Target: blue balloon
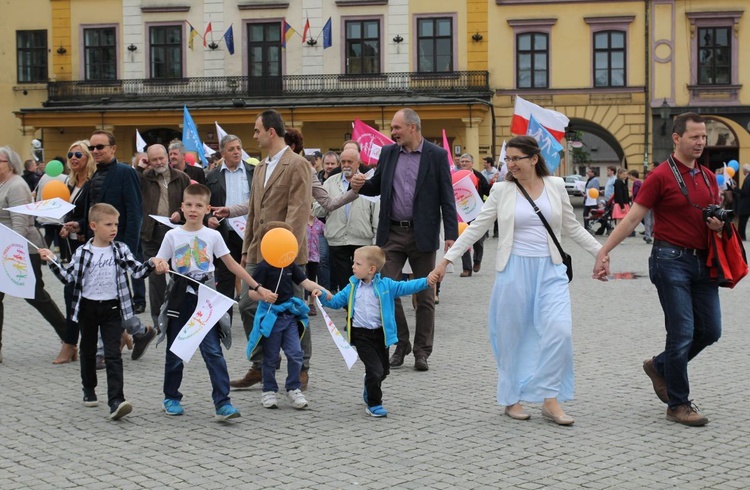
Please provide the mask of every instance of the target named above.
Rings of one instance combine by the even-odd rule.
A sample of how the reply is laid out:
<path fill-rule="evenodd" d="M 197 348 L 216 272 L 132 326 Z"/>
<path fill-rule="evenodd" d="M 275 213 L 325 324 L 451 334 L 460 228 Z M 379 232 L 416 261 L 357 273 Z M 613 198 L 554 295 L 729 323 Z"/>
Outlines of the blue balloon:
<path fill-rule="evenodd" d="M 724 185 L 725 181 L 725 179 L 724 175 L 717 175 L 717 183 L 720 187 Z"/>
<path fill-rule="evenodd" d="M 730 160 L 728 163 L 728 166 L 732 168 L 735 172 L 739 171 L 739 165 L 738 161 L 734 160 Z"/>

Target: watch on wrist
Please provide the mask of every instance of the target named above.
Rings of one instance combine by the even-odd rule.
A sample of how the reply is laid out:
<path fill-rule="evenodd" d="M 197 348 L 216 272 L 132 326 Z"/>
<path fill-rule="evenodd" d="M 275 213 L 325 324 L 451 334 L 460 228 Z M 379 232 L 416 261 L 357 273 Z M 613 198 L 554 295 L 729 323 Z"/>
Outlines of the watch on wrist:
<path fill-rule="evenodd" d="M 256 293 L 260 287 L 261 287 L 259 283 L 254 287 L 254 288 L 249 286 L 251 290 L 255 291 Z"/>

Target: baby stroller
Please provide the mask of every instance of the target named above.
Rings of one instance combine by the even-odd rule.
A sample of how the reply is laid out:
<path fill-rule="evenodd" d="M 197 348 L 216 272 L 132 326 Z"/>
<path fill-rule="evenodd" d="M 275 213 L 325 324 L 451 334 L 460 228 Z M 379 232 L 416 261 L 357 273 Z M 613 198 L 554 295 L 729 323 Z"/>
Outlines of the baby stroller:
<path fill-rule="evenodd" d="M 608 236 L 613 229 L 612 224 L 612 213 L 614 206 L 614 198 L 612 197 L 608 201 L 600 200 L 597 208 L 591 210 L 588 217 L 589 223 L 589 231 L 593 230 L 595 225 L 598 224 L 599 228 L 593 233 L 596 235 L 602 235 L 606 232 Z"/>

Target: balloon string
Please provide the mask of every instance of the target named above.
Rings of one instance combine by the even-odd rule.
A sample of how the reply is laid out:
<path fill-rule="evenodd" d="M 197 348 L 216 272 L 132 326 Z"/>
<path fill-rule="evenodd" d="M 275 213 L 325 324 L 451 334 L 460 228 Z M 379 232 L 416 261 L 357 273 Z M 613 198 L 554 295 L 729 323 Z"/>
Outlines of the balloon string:
<path fill-rule="evenodd" d="M 281 268 L 280 271 L 279 278 L 277 282 L 277 284 L 274 291 L 274 294 L 276 294 L 280 285 L 280 282 L 283 275 L 283 268 Z M 266 314 L 268 314 L 269 313 L 272 306 L 272 304 L 269 304 L 269 307 Z"/>

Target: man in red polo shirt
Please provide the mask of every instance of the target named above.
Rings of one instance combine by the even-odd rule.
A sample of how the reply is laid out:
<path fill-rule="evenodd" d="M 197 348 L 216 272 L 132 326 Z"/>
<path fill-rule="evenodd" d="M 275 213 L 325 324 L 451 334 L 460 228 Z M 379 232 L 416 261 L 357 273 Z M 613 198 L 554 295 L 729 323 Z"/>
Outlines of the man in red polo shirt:
<path fill-rule="evenodd" d="M 649 263 L 649 276 L 656 288 L 665 317 L 666 341 L 664 352 L 644 362 L 643 368 L 652 381 L 656 394 L 668 407 L 666 415 L 668 420 L 691 426 L 704 426 L 708 421 L 691 402 L 687 368 L 687 363 L 705 348 L 718 340 L 721 334 L 721 314 L 717 283 L 711 281 L 706 263 L 709 233 L 721 232 L 723 222 L 714 217 L 703 218 L 702 208 L 720 203 L 719 190 L 714 173 L 698 164 L 696 159 L 700 157 L 706 144 L 706 126 L 703 119 L 697 113 L 684 113 L 674 120 L 672 139 L 675 147 L 674 153 L 652 172 L 641 188 L 631 210 L 610 236 L 599 252 L 594 268 L 594 278 L 605 280 L 609 272 L 609 252 L 631 233 L 649 210 L 654 210 L 654 241 Z"/>

